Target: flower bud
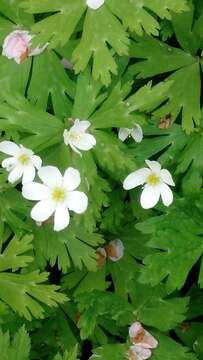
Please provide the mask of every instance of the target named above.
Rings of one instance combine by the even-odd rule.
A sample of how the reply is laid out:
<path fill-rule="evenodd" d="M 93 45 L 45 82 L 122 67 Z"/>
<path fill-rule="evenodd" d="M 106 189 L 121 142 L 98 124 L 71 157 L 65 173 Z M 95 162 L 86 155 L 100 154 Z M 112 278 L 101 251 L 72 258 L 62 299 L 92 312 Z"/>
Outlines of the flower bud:
<path fill-rule="evenodd" d="M 116 240 L 112 240 L 105 248 L 107 255 L 109 259 L 115 262 L 120 260 L 123 257 L 124 253 L 124 247 L 122 241 L 119 239 L 114 239 Z"/>

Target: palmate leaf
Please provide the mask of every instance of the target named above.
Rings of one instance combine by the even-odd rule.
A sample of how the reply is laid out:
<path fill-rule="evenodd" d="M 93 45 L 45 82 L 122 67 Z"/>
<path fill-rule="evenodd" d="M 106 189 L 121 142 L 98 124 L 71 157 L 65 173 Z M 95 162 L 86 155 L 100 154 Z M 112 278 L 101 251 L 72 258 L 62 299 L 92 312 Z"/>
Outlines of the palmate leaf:
<path fill-rule="evenodd" d="M 78 350 L 77 352 L 77 346 L 70 352 L 64 351 L 66 352 L 62 355 L 58 354 L 52 359 L 55 360 L 76 360 L 78 359 L 77 354 Z"/>
<path fill-rule="evenodd" d="M 136 278 L 135 286 L 131 288 L 130 292 L 130 296 L 132 303 L 134 307 L 135 318 L 139 320 L 142 323 L 148 326 L 152 326 L 161 331 L 167 331 L 175 327 L 186 319 L 189 302 L 189 297 L 179 298 L 181 297 L 167 297 L 166 289 L 164 285 L 157 285 L 155 288 L 145 284 L 140 284 Z M 164 317 L 163 314 L 168 314 Z"/>
<path fill-rule="evenodd" d="M 72 351 L 72 349 L 76 349 L 77 340 L 75 335 L 75 327 L 70 319 L 68 314 L 63 310 L 59 308 L 57 309 L 52 309 L 46 312 L 47 317 L 43 321 L 38 323 L 39 324 L 32 335 L 32 348 L 37 355 L 32 357 L 41 359 L 52 358 L 51 355 L 58 353 L 59 349 L 62 351 L 68 351 Z M 64 305 L 64 309 L 68 308 L 67 303 Z"/>
<path fill-rule="evenodd" d="M 48 260 L 52 266 L 57 262 L 59 268 L 65 273 L 71 265 L 71 261 L 78 268 L 81 270 L 84 264 L 88 270 L 93 271 L 97 270 L 97 258 L 94 247 L 96 247 L 103 243 L 104 241 L 101 235 L 97 233 L 89 233 L 83 230 L 83 226 L 71 225 L 66 229 L 58 233 L 53 231 L 53 225 L 44 224 L 41 228 L 35 228 L 34 247 L 37 255 L 37 259 L 39 266 L 43 267 Z"/>
<path fill-rule="evenodd" d="M 32 71 L 32 75 L 29 86 L 28 91 L 28 98 L 31 99 L 32 103 L 37 105 L 44 110 L 48 109 L 47 108 L 47 103 L 50 94 L 52 102 L 54 113 L 57 116 L 64 118 L 70 116 L 70 108 L 71 106 L 69 97 L 73 98 L 74 94 L 75 86 L 74 82 L 70 80 L 61 63 L 59 58 L 57 56 L 53 51 L 44 51 L 44 53 L 34 58 Z M 39 78 L 40 80 L 40 87 L 39 84 Z M 43 70 L 46 68 L 46 71 Z"/>
<path fill-rule="evenodd" d="M 56 307 L 58 303 L 64 303 L 67 299 L 65 295 L 56 292 L 60 287 L 53 285 L 44 285 L 42 284 L 48 280 L 49 273 L 39 273 L 39 271 L 35 271 L 27 274 L 22 274 L 0 273 L 0 298 L 10 306 L 14 311 L 18 312 L 20 316 L 24 316 L 27 320 L 31 320 L 33 316 L 34 317 L 39 318 L 44 318 L 44 310 L 40 303 L 40 302 L 45 304 L 51 307 Z"/>
<path fill-rule="evenodd" d="M 148 246 L 156 250 L 154 254 L 148 255 L 144 260 L 145 265 L 142 269 L 140 278 L 141 282 L 150 284 L 153 286 L 158 284 L 164 279 L 166 279 L 166 288 L 169 293 L 176 289 L 180 289 L 183 285 L 191 268 L 201 256 L 203 252 L 202 231 L 201 223 L 202 219 L 202 206 L 201 204 L 202 198 L 200 193 L 200 201 L 193 199 L 194 205 L 193 209 L 191 209 L 191 199 L 186 200 L 180 199 L 163 215 L 151 218 L 142 223 L 137 225 L 137 228 L 146 234 L 151 234 L 151 237 Z"/>
<path fill-rule="evenodd" d="M 139 146 L 139 148 L 135 148 L 133 143 L 131 146 L 135 154 L 135 158 L 141 163 L 146 159 L 148 159 L 156 155 L 158 156 L 157 160 L 166 167 L 170 168 L 173 164 L 178 162 L 179 156 L 182 152 L 186 145 L 189 138 L 182 129 L 180 125 L 174 124 L 167 129 L 160 129 L 150 124 L 145 127 L 144 130 L 145 137 L 142 142 Z"/>
<path fill-rule="evenodd" d="M 9 188 L 11 189 L 2 189 L 5 191 L 0 192 L 0 212 L 1 220 L 0 225 L 1 223 L 0 230 L 1 237 L 2 239 L 5 227 L 6 226 L 8 226 L 14 233 L 18 234 L 25 230 L 29 231 L 31 229 L 28 223 L 27 224 L 24 220 L 27 214 L 28 208 L 21 195 L 17 190 L 13 188 L 13 189 Z"/>
<path fill-rule="evenodd" d="M 25 94 L 25 91 L 27 86 L 30 69 L 31 63 L 31 59 L 27 59 L 21 66 L 14 61 L 12 61 L 3 56 L 0 56 L 0 85 L 1 89 L 4 89 L 4 91 L 9 91 L 13 93 L 19 93 L 23 95 Z"/>
<path fill-rule="evenodd" d="M 2 97 L 5 101 L 0 104 L 0 111 L 1 115 L 0 124 L 0 129 L 5 131 L 18 131 L 21 135 L 28 134 L 24 139 L 20 139 L 22 144 L 29 148 L 35 149 L 37 148 L 41 150 L 61 141 L 63 134 L 64 127 L 62 121 L 55 117 L 41 110 L 39 107 L 35 106 L 23 97 L 19 95 L 12 95 L 7 92 L 1 92 Z"/>
<path fill-rule="evenodd" d="M 194 353 L 190 353 L 188 348 L 184 347 L 178 343 L 174 341 L 167 336 L 159 333 L 155 333 L 154 335 L 159 342 L 157 349 L 152 350 L 152 355 L 151 359 L 154 360 L 164 360 L 162 359 L 169 360 L 198 360 Z M 130 346 L 126 344 L 107 344 L 93 350 L 93 355 L 89 358 L 92 360 L 99 358 L 101 360 L 111 360 L 112 358 L 118 360 L 124 360 L 127 356 L 127 352 Z"/>
<path fill-rule="evenodd" d="M 112 358 L 116 360 L 121 360 L 125 359 L 127 355 L 128 347 L 126 344 L 107 344 L 103 346 L 98 348 L 93 349 L 93 354 L 89 359 L 89 360 L 93 360 L 98 358 L 101 360 L 111 360 Z"/>
<path fill-rule="evenodd" d="M 0 338 L 1 358 L 3 360 L 29 360 L 30 348 L 31 347 L 30 343 L 30 339 L 28 334 L 26 331 L 24 326 L 19 329 L 17 333 L 15 333 L 14 338 L 11 340 L 9 333 L 10 332 L 3 333 L 1 329 L 0 332 Z"/>
<path fill-rule="evenodd" d="M 133 320 L 133 309 L 132 305 L 127 302 L 123 299 L 117 295 L 109 292 L 104 292 L 96 290 L 86 293 L 88 292 L 76 295 L 76 300 L 78 303 L 78 308 L 81 315 L 79 320 L 78 325 L 81 330 L 80 333 L 83 340 L 93 335 L 95 328 L 96 324 L 98 321 L 98 317 L 102 317 L 106 316 L 113 320 L 120 326 L 124 326 L 130 324 Z"/>
<path fill-rule="evenodd" d="M 27 320 L 31 320 L 32 316 L 42 318 L 44 310 L 39 302 L 44 303 L 49 306 L 57 306 L 57 303 L 62 303 L 66 301 L 66 296 L 55 291 L 59 289 L 59 286 L 51 285 L 44 285 L 43 283 L 47 281 L 49 273 L 39 273 L 39 271 L 35 271 L 31 273 L 23 274 L 5 273 L 4 270 L 15 270 L 21 267 L 25 267 L 34 259 L 29 255 L 22 255 L 33 248 L 31 243 L 32 237 L 27 235 L 20 239 L 16 237 L 13 238 L 0 256 L 0 298 L 21 316 L 24 316 Z"/>
<path fill-rule="evenodd" d="M 179 12 L 187 10 L 187 5 L 185 0 L 173 1 L 166 0 L 162 2 L 158 0 L 152 4 L 149 0 L 143 2 L 131 1 L 126 0 L 119 3 L 114 0 L 107 0 L 103 6 L 96 11 L 88 9 L 85 15 L 81 40 L 73 53 L 73 61 L 75 64 L 75 69 L 76 73 L 83 71 L 86 67 L 91 57 L 93 56 L 93 75 L 94 79 L 101 79 L 103 84 L 108 85 L 111 80 L 111 73 L 117 74 L 117 65 L 108 46 L 110 45 L 114 51 L 120 55 L 127 55 L 129 42 L 128 33 L 124 30 L 127 28 L 140 34 L 143 34 L 143 29 L 150 34 L 158 35 L 159 24 L 155 18 L 147 10 L 152 11 L 162 18 L 170 18 L 170 10 Z M 37 34 L 35 41 L 36 45 L 49 41 L 50 47 L 55 48 L 59 45 L 63 46 L 70 38 L 74 31 L 77 24 L 86 10 L 86 4 L 84 0 L 67 0 L 61 4 L 60 0 L 55 0 L 51 3 L 47 0 L 43 1 L 43 4 L 38 0 L 34 2 L 30 0 L 22 1 L 21 6 L 27 11 L 31 13 L 54 13 L 32 26 L 32 31 Z M 123 27 L 118 18 L 120 18 L 124 25 Z M 56 22 L 58 26 L 56 30 L 54 26 Z"/>
<path fill-rule="evenodd" d="M 23 255 L 23 254 L 32 249 L 32 241 L 33 237 L 30 235 L 25 235 L 21 240 L 18 236 L 14 236 L 5 249 L 1 255 L 0 253 L 0 271 L 3 271 L 11 269 L 17 269 L 22 267 L 26 267 L 29 263 L 33 261 L 32 257 L 28 255 Z"/>
<path fill-rule="evenodd" d="M 133 43 L 132 46 L 131 54 L 140 59 L 145 59 L 132 66 L 131 71 L 139 77 L 142 78 L 146 78 L 169 71 L 176 70 L 176 71 L 166 79 L 173 82 L 168 91 L 168 101 L 161 107 L 154 112 L 155 118 L 161 118 L 170 113 L 174 122 L 182 110 L 182 125 L 184 130 L 188 133 L 192 131 L 195 125 L 199 125 L 201 116 L 200 107 L 200 89 L 201 85 L 200 78 L 200 68 L 199 63 L 196 58 L 187 53 L 185 53 L 179 49 L 173 48 L 162 42 L 153 38 L 147 37 L 139 39 L 137 43 Z M 190 88 L 186 85 L 190 83 Z"/>

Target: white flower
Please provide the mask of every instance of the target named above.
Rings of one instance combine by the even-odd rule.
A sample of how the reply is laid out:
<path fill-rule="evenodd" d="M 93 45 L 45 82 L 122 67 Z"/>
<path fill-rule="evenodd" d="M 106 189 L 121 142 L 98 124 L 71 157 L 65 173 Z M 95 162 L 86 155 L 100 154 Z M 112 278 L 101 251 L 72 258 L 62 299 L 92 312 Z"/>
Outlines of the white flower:
<path fill-rule="evenodd" d="M 43 184 L 35 182 L 30 183 L 23 186 L 22 193 L 25 198 L 29 200 L 39 201 L 33 208 L 31 212 L 31 217 L 37 222 L 43 222 L 45 221 L 54 214 L 54 231 L 60 231 L 67 227 L 70 219 L 69 210 L 71 210 L 78 214 L 82 213 L 87 209 L 88 199 L 85 193 L 75 190 L 81 182 L 79 170 L 69 167 L 65 172 L 63 177 L 57 167 L 51 166 L 45 166 L 40 169 L 38 173 L 39 178 L 42 180 Z"/>
<path fill-rule="evenodd" d="M 35 168 L 39 170 L 43 162 L 39 156 L 34 155 L 33 151 L 24 147 L 25 146 L 15 144 L 14 142 L 8 141 L 2 141 L 0 144 L 0 151 L 6 154 L 11 155 L 11 157 L 7 158 L 2 161 L 2 167 L 6 169 L 9 173 L 8 180 L 9 182 L 14 183 L 22 177 L 22 183 L 24 184 L 33 181 L 35 174 Z"/>
<path fill-rule="evenodd" d="M 32 56 L 37 55 L 44 51 L 44 49 L 48 46 L 48 42 L 42 47 L 40 48 L 38 47 L 31 50 L 31 41 L 34 36 L 35 35 L 29 35 L 31 34 L 27 31 L 20 30 L 16 30 L 7 35 L 7 36 L 4 40 L 3 44 L 3 48 L 2 55 L 7 57 L 9 59 L 13 59 L 19 64 L 23 62 L 28 56 Z"/>
<path fill-rule="evenodd" d="M 135 124 L 135 127 L 130 129 L 128 128 L 120 128 L 118 135 L 119 139 L 124 142 L 128 137 L 132 137 L 135 141 L 135 142 L 140 143 L 142 141 L 143 137 L 143 132 L 141 126 L 139 124 Z"/>
<path fill-rule="evenodd" d="M 134 345 L 132 346 L 131 346 L 128 352 L 128 360 L 144 360 L 149 359 L 152 355 L 152 353 L 150 349 L 146 349 L 140 346 Z"/>
<path fill-rule="evenodd" d="M 134 188 L 140 185 L 144 185 L 140 200 L 141 206 L 145 209 L 149 209 L 154 207 L 158 202 L 161 196 L 164 206 L 170 206 L 173 201 L 173 194 L 169 186 L 176 186 L 169 171 L 165 169 L 161 169 L 161 165 L 157 162 L 147 160 L 145 161 L 149 168 L 143 168 L 136 171 L 128 175 L 124 181 L 123 186 L 125 190 L 129 190 Z"/>
<path fill-rule="evenodd" d="M 88 133 L 86 133 L 86 131 L 91 125 L 90 121 L 75 119 L 74 124 L 69 130 L 65 129 L 63 135 L 65 144 L 70 146 L 73 150 L 81 155 L 81 153 L 79 150 L 87 151 L 93 148 L 96 144 L 96 140 L 94 136 Z"/>
<path fill-rule="evenodd" d="M 94 10 L 98 9 L 99 8 L 103 5 L 105 0 L 86 0 L 86 3 L 88 7 Z"/>
<path fill-rule="evenodd" d="M 141 346 L 146 349 L 153 349 L 157 347 L 158 346 L 158 342 L 148 331 L 144 329 L 140 322 L 136 321 L 130 326 L 129 331 L 130 340 L 134 345 Z"/>
<path fill-rule="evenodd" d="M 105 248 L 107 255 L 109 259 L 115 262 L 120 260 L 123 257 L 124 253 L 124 246 L 121 240 L 120 239 L 117 239 L 110 241 L 108 245 L 105 246 Z"/>

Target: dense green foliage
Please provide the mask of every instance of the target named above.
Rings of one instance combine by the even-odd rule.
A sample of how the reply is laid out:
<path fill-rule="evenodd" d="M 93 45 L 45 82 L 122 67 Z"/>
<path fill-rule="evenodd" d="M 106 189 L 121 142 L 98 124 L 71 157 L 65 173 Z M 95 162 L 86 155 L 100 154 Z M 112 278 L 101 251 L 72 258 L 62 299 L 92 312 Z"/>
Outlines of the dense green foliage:
<path fill-rule="evenodd" d="M 202 188 L 203 166 L 203 128 L 201 84 L 203 63 L 203 4 L 201 0 L 108 0 L 97 10 L 88 9 L 84 0 L 0 0 L 0 41 L 2 46 L 7 35 L 17 29 L 29 30 L 34 35 L 32 46 L 41 46 L 48 41 L 48 46 L 40 55 L 26 58 L 21 64 L 0 55 L 0 122 L 1 140 L 11 140 L 32 150 L 43 159 L 43 165 L 55 165 L 63 172 L 70 166 L 79 170 L 81 175 L 80 190 L 87 194 L 89 202 L 87 211 L 80 215 L 72 213 L 69 227 L 59 232 L 53 231 L 53 224 L 47 223 L 38 226 L 30 217 L 32 203 L 21 196 L 21 183 L 9 184 L 6 169 L 0 168 L 0 338 L 1 360 L 75 360 L 80 359 L 125 360 L 130 345 L 128 328 L 135 321 L 139 321 L 159 340 L 159 346 L 153 352 L 151 360 L 203 360 L 203 291 L 203 192 Z M 146 159 L 156 160 L 171 173 L 175 182 L 173 204 L 165 208 L 160 202 L 154 209 L 144 210 L 140 204 L 140 187 L 127 192 L 123 189 L 123 181 L 129 173 L 143 167 Z M 88 119 L 91 123 L 91 132 L 98 142 L 94 148 L 79 155 L 64 144 L 63 131 L 71 126 L 73 118 Z M 109 257 L 99 266 L 97 248 L 105 246 L 113 239 L 120 239 L 124 246 L 124 256 L 114 263 Z M 125 143 L 118 139 L 119 128 L 131 128 L 137 123 L 143 128 L 144 138 L 140 144 L 129 138 Z M 70 66 L 66 69 L 61 62 L 64 57 Z M 0 160 L 5 159 L 5 154 L 0 153 Z"/>

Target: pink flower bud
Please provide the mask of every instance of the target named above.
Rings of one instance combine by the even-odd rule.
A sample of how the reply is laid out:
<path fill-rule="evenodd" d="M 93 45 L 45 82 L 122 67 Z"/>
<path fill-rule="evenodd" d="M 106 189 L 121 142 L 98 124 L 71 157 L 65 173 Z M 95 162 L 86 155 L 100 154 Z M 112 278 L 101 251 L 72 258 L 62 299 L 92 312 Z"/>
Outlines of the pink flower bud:
<path fill-rule="evenodd" d="M 43 46 L 42 48 L 38 48 L 38 47 L 32 50 L 31 49 L 31 41 L 34 36 L 35 35 L 30 35 L 28 31 L 18 30 L 16 30 L 12 32 L 4 39 L 2 55 L 7 57 L 9 59 L 14 59 L 16 63 L 21 64 L 28 56 L 32 56 L 40 54 L 48 45 L 48 43 Z"/>
<path fill-rule="evenodd" d="M 151 350 L 143 348 L 144 347 L 134 345 L 132 346 L 131 346 L 128 352 L 128 360 L 145 360 L 150 358 L 152 354 L 151 351 Z"/>
<path fill-rule="evenodd" d="M 157 347 L 158 345 L 158 341 L 147 331 L 143 328 L 140 322 L 135 322 L 130 326 L 129 331 L 129 335 L 132 343 L 136 345 L 141 346 L 147 349 L 152 349 Z"/>
<path fill-rule="evenodd" d="M 124 253 L 124 247 L 122 241 L 118 239 L 114 239 L 116 240 L 112 240 L 105 248 L 107 255 L 109 259 L 115 262 L 120 260 L 123 257 Z"/>
<path fill-rule="evenodd" d="M 97 258 L 98 256 L 97 262 L 98 268 L 101 269 L 104 265 L 105 264 L 107 255 L 105 249 L 101 247 L 98 247 L 96 250 Z"/>

